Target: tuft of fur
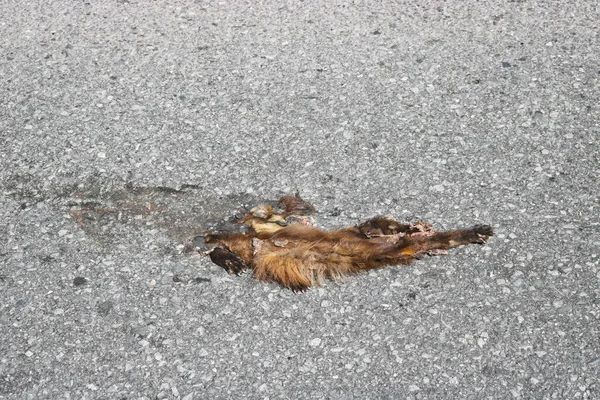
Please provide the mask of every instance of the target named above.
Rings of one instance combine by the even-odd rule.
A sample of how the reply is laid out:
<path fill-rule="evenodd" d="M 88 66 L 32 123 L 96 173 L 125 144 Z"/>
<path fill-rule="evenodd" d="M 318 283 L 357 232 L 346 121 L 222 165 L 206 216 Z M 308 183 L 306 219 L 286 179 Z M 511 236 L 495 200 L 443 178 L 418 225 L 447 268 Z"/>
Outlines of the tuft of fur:
<path fill-rule="evenodd" d="M 469 244 L 483 244 L 494 233 L 490 225 L 476 225 L 468 229 L 436 232 L 432 225 L 421 221 L 414 224 L 404 224 L 391 217 L 376 217 L 356 226 L 332 231 L 325 231 L 313 226 L 315 210 L 311 204 L 303 200 L 298 194 L 282 196 L 276 208 L 270 205 L 260 205 L 252 209 L 241 218 L 241 223 L 249 228 L 249 232 L 211 233 L 204 236 L 205 243 L 216 247 L 208 253 L 213 262 L 231 273 L 239 274 L 243 269 L 251 269 L 257 279 L 277 283 L 294 291 L 303 291 L 311 287 L 321 285 L 325 279 L 337 279 L 364 271 L 393 265 L 408 264 L 425 254 L 433 255 L 445 254 L 448 249 Z"/>

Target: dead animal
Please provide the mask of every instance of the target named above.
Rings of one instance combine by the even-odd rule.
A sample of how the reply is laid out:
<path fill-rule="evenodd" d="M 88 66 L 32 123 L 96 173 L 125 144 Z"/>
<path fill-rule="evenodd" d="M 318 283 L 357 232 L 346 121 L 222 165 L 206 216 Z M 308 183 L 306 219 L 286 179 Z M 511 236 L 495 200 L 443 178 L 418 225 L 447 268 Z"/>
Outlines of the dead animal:
<path fill-rule="evenodd" d="M 239 274 L 246 270 L 252 270 L 256 279 L 277 283 L 294 291 L 304 291 L 310 287 L 321 285 L 325 279 L 338 279 L 348 275 L 392 265 L 408 264 L 426 254 L 432 255 L 445 254 L 448 249 L 469 244 L 483 244 L 494 233 L 490 225 L 476 225 L 467 229 L 436 232 L 432 225 L 421 221 L 413 224 L 404 224 L 391 217 L 376 217 L 356 226 L 330 231 L 325 231 L 314 226 L 315 208 L 297 194 L 283 196 L 276 205 L 263 204 L 253 208 L 237 217 L 239 224 L 247 227 L 247 232 L 208 233 L 204 237 L 204 243 L 215 247 L 205 252 L 213 262 L 233 274 Z"/>

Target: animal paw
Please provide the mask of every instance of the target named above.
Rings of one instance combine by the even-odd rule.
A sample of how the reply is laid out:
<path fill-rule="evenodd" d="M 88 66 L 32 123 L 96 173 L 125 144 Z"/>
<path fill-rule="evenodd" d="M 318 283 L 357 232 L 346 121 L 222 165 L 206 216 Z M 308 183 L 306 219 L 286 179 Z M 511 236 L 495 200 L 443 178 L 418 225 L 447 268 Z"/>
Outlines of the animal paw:
<path fill-rule="evenodd" d="M 244 261 L 240 257 L 233 253 L 228 250 L 224 249 L 220 247 L 217 247 L 207 252 L 212 262 L 224 268 L 227 272 L 231 274 L 240 275 L 247 267 Z"/>
<path fill-rule="evenodd" d="M 472 228 L 472 231 L 474 235 L 473 239 L 473 243 L 477 243 L 482 244 L 486 242 L 489 238 L 489 237 L 494 235 L 493 228 L 489 225 L 477 225 Z"/>

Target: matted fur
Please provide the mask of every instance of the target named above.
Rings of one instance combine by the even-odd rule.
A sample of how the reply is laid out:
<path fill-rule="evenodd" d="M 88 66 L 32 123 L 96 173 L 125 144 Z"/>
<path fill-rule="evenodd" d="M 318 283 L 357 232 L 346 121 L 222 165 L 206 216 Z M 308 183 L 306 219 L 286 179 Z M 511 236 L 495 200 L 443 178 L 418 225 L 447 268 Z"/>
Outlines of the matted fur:
<path fill-rule="evenodd" d="M 403 224 L 390 217 L 376 217 L 354 227 L 329 231 L 325 231 L 313 226 L 315 209 L 296 194 L 281 197 L 277 209 L 269 205 L 260 205 L 252 209 L 241 218 L 241 223 L 249 228 L 249 232 L 213 233 L 204 236 L 205 243 L 216 246 L 215 250 L 207 252 L 214 263 L 221 266 L 231 273 L 239 274 L 245 269 L 252 269 L 256 278 L 265 281 L 278 283 L 295 291 L 303 291 L 310 287 L 321 285 L 325 279 L 336 279 L 363 271 L 392 265 L 407 264 L 424 254 L 443 254 L 447 249 L 471 243 L 483 244 L 494 232 L 489 225 L 477 225 L 468 229 L 443 232 L 436 232 L 431 225 L 423 222 L 412 224 Z"/>

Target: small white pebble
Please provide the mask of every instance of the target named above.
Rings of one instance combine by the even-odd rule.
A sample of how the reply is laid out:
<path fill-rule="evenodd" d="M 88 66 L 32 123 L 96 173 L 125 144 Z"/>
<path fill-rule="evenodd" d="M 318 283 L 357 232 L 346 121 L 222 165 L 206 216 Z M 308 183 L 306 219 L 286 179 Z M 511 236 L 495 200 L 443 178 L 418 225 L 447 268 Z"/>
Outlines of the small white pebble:
<path fill-rule="evenodd" d="M 553 306 L 556 308 L 559 308 L 563 306 L 563 301 L 559 300 L 557 300 L 553 302 Z"/>

